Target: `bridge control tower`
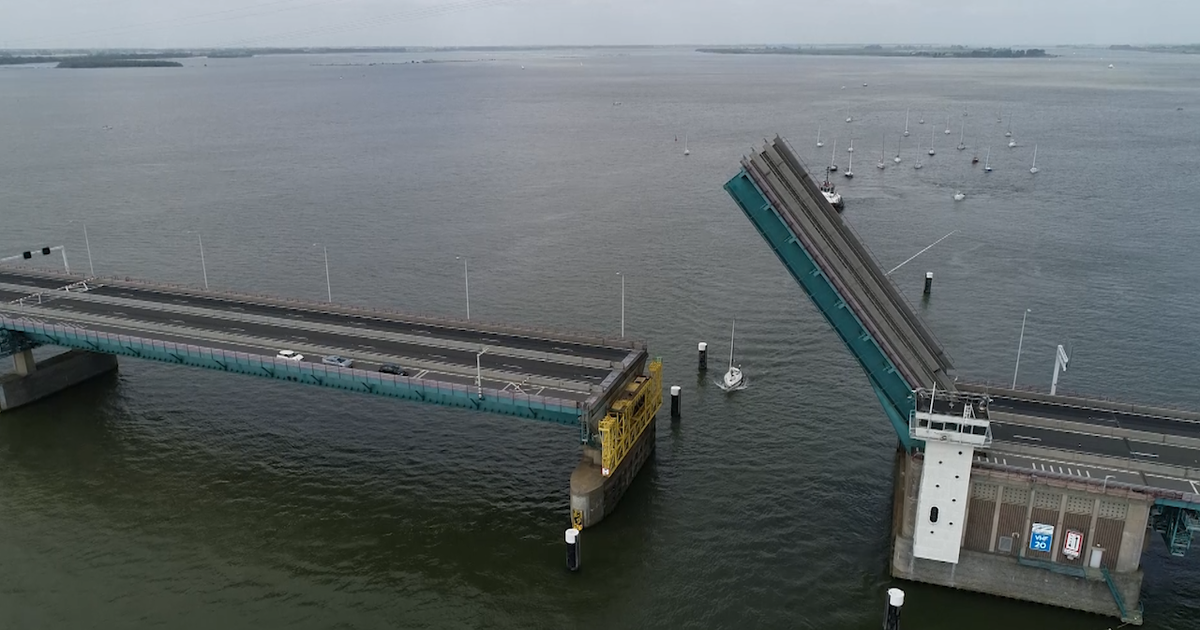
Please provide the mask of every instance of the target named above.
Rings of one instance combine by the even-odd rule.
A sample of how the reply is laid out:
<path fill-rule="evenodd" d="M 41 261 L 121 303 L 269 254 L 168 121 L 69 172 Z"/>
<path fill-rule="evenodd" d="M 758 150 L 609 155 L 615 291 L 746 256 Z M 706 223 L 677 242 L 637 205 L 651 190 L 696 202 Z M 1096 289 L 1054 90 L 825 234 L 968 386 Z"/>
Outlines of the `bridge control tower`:
<path fill-rule="evenodd" d="M 919 389 L 914 391 L 915 407 L 910 417 L 909 433 L 911 438 L 925 442 L 925 464 L 918 497 L 918 523 L 914 530 L 913 555 L 918 558 L 958 564 L 969 498 L 971 471 L 976 449 L 990 446 L 992 439 L 988 414 L 988 396 L 982 395 Z"/>

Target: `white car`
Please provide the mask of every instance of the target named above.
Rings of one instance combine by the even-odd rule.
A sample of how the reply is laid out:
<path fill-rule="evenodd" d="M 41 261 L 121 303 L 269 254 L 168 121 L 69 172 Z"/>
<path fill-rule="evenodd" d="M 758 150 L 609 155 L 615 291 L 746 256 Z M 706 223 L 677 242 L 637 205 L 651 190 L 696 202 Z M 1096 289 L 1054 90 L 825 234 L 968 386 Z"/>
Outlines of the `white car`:
<path fill-rule="evenodd" d="M 331 355 L 329 356 L 325 356 L 322 360 L 322 364 L 346 368 L 350 368 L 353 367 L 353 360 L 336 355 Z"/>
<path fill-rule="evenodd" d="M 291 361 L 299 362 L 305 359 L 303 355 L 291 350 L 280 350 L 275 358 Z"/>

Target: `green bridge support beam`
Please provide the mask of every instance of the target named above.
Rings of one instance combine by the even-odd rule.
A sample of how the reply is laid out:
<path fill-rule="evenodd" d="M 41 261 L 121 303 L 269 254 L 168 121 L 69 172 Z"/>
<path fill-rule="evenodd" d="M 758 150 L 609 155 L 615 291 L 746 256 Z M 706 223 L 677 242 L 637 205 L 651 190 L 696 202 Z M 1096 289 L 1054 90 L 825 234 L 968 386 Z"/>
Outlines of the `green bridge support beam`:
<path fill-rule="evenodd" d="M 746 215 L 792 276 L 817 307 L 864 370 L 902 444 L 910 450 L 922 444 L 909 437 L 908 423 L 914 404 L 912 393 L 914 387 L 905 380 L 864 324 L 850 308 L 810 253 L 803 235 L 796 235 L 744 169 L 725 184 L 724 188 Z"/>

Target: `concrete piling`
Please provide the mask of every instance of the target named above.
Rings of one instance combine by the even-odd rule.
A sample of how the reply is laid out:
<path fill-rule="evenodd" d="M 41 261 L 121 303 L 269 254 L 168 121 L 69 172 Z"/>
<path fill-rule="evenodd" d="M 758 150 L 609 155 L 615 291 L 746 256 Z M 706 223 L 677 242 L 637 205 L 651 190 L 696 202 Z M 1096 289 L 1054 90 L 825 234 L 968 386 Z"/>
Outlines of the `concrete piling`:
<path fill-rule="evenodd" d="M 707 342 L 700 342 L 698 345 L 698 363 L 699 371 L 704 372 L 707 368 Z"/>
<path fill-rule="evenodd" d="M 903 590 L 896 588 L 891 588 L 887 590 L 887 603 L 884 623 L 883 626 L 884 630 L 899 630 L 901 609 L 903 605 L 905 594 Z"/>
<path fill-rule="evenodd" d="M 933 279 L 933 272 L 927 272 L 925 276 L 923 294 L 927 296 L 931 294 L 931 291 Z"/>
<path fill-rule="evenodd" d="M 672 386 L 670 390 L 671 402 L 671 419 L 679 419 L 681 416 L 681 406 L 680 402 L 681 386 Z"/>
<path fill-rule="evenodd" d="M 581 567 L 581 555 L 580 532 L 574 528 L 570 528 L 565 531 L 565 538 L 567 550 L 567 568 L 573 572 L 579 571 Z"/>

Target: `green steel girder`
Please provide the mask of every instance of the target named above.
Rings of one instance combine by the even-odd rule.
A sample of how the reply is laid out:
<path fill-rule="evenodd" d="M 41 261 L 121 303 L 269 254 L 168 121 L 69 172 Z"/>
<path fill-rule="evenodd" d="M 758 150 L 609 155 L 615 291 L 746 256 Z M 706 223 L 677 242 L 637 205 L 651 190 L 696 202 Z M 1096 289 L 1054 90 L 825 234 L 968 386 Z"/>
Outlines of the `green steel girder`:
<path fill-rule="evenodd" d="M 795 234 L 744 169 L 725 184 L 724 188 L 746 215 L 792 276 L 817 307 L 864 370 L 902 444 L 909 450 L 922 445 L 909 437 L 908 419 L 914 408 L 913 392 L 914 386 L 906 381 L 863 323 L 848 305 L 805 246 L 803 236 Z"/>
<path fill-rule="evenodd" d="M 1162 536 L 1172 556 L 1183 557 L 1189 549 L 1195 534 L 1200 531 L 1200 508 L 1194 505 L 1190 506 L 1180 505 L 1160 501 L 1153 506 L 1151 512 L 1151 522 L 1154 530 Z"/>
<path fill-rule="evenodd" d="M 265 356 L 116 335 L 71 327 L 46 325 L 26 320 L 15 320 L 0 317 L 0 339 L 22 339 L 36 344 L 57 346 L 268 378 L 324 387 L 365 393 L 573 426 L 577 426 L 586 415 L 586 408 L 582 403 L 483 389 L 482 396 L 477 388 L 312 363 L 297 363 Z"/>

